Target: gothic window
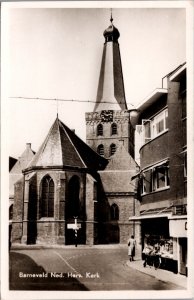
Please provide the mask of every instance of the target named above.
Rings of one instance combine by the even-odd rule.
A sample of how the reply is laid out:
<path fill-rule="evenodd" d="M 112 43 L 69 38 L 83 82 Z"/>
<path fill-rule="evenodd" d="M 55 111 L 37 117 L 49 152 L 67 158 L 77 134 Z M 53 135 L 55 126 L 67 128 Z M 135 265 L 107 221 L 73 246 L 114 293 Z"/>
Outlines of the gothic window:
<path fill-rule="evenodd" d="M 103 125 L 102 124 L 98 124 L 97 129 L 97 136 L 102 136 L 103 134 Z"/>
<path fill-rule="evenodd" d="M 111 126 L 111 135 L 117 134 L 117 124 L 113 123 Z"/>
<path fill-rule="evenodd" d="M 79 197 L 80 191 L 80 184 L 79 177 L 77 176 L 73 176 L 70 180 L 68 186 L 68 196 L 69 194 L 68 201 L 68 216 L 72 218 L 74 217 L 78 217 L 80 213 L 80 201 Z"/>
<path fill-rule="evenodd" d="M 49 175 L 48 175 L 44 177 L 42 181 L 42 186 L 41 203 L 41 208 L 40 206 L 41 212 L 41 217 L 54 217 L 54 183 L 52 179 Z"/>
<path fill-rule="evenodd" d="M 114 203 L 115 204 L 112 204 L 110 208 L 111 216 L 111 220 L 119 220 L 119 210 L 118 205 Z"/>
<path fill-rule="evenodd" d="M 104 156 L 104 147 L 101 143 L 97 148 L 97 153 L 102 156 Z"/>
<path fill-rule="evenodd" d="M 114 154 L 116 151 L 116 145 L 115 144 L 111 144 L 110 147 L 110 156 Z"/>

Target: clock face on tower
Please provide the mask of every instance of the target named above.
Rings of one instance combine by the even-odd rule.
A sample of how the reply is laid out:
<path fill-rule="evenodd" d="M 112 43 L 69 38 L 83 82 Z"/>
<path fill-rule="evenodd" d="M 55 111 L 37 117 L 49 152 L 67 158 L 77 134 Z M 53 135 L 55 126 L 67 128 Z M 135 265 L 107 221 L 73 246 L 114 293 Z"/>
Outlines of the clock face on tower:
<path fill-rule="evenodd" d="M 112 122 L 113 120 L 113 111 L 111 110 L 103 110 L 101 113 L 100 117 L 101 117 L 102 122 Z"/>

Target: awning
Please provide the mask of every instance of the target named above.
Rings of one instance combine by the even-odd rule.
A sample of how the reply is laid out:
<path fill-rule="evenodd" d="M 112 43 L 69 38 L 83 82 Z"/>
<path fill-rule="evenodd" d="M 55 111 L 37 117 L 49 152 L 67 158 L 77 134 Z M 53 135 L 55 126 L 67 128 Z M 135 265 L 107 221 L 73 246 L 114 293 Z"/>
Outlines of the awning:
<path fill-rule="evenodd" d="M 146 219 L 161 218 L 168 218 L 172 215 L 169 213 L 167 214 L 166 212 L 166 214 L 154 215 L 149 214 L 151 215 L 143 215 L 130 217 L 129 220 L 135 221 Z"/>
<path fill-rule="evenodd" d="M 165 207 L 158 209 L 150 209 L 142 211 L 139 216 L 133 216 L 128 219 L 130 220 L 141 220 L 145 219 L 162 218 L 170 218 L 172 216 L 172 212 L 171 210 L 172 206 L 167 206 L 169 207 Z"/>
<path fill-rule="evenodd" d="M 133 176 L 131 177 L 131 181 L 138 177 L 140 175 L 142 171 L 139 172 Z"/>
<path fill-rule="evenodd" d="M 157 167 L 157 169 L 159 168 L 168 167 L 169 159 L 164 159 L 166 160 L 161 161 L 156 164 L 150 165 L 143 169 L 138 172 L 138 173 L 131 177 L 131 180 L 133 180 L 139 176 L 140 176 L 140 174 L 149 170 L 156 169 Z"/>

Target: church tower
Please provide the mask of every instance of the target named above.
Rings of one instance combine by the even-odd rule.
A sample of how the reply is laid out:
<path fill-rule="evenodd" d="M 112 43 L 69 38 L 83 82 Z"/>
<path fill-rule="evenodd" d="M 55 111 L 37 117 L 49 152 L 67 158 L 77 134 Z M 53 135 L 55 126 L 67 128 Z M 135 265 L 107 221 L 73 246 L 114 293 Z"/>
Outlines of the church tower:
<path fill-rule="evenodd" d="M 130 122 L 130 113 L 127 108 L 127 102 L 126 104 L 122 67 L 119 46 L 118 40 L 120 36 L 118 29 L 113 24 L 113 19 L 111 13 L 110 25 L 104 32 L 105 43 L 104 43 L 100 73 L 96 101 L 94 111 L 86 114 L 86 142 L 92 149 L 102 156 L 108 158 L 113 155 L 121 142 L 121 141 L 129 154 L 134 158 L 134 130 Z"/>

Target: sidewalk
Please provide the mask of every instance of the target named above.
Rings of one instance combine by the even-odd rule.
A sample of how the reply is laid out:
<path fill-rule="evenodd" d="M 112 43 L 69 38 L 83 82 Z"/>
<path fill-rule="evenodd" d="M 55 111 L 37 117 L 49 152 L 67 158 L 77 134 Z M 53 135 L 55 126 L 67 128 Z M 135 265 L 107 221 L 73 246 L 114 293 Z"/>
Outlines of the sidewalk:
<path fill-rule="evenodd" d="M 166 270 L 160 269 L 155 270 L 155 268 L 149 266 L 143 267 L 143 260 L 140 259 L 142 258 L 136 258 L 136 260 L 131 262 L 129 261 L 126 262 L 126 265 L 139 271 L 143 273 L 147 274 L 156 278 L 162 281 L 166 282 L 170 282 L 174 284 L 178 285 L 184 288 L 185 289 L 187 289 L 187 277 L 183 275 L 174 273 Z"/>
<path fill-rule="evenodd" d="M 11 246 L 11 250 L 23 250 L 38 249 L 36 250 L 43 249 L 53 249 L 51 248 L 58 249 L 90 249 L 94 248 L 99 249 L 126 249 L 126 244 L 107 244 L 89 245 L 83 245 L 78 244 L 76 248 L 75 245 L 69 245 L 47 244 L 48 245 L 42 244 L 34 244 L 30 245 L 22 244 L 18 243 L 17 245 L 16 243 Z"/>

